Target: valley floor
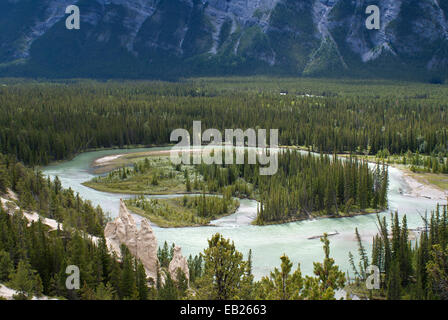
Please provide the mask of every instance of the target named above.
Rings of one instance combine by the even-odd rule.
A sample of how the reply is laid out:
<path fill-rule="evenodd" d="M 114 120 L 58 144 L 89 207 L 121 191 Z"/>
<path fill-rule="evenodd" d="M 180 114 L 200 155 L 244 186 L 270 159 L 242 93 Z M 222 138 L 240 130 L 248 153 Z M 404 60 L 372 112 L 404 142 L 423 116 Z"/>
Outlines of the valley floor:
<path fill-rule="evenodd" d="M 129 154 L 111 155 L 99 158 L 93 161 L 91 165 L 93 172 L 102 176 L 83 183 L 83 185 L 98 191 L 111 193 L 141 195 L 182 195 L 203 193 L 210 194 L 217 194 L 211 192 L 202 190 L 194 187 L 189 192 L 187 189 L 184 176 L 175 170 L 169 160 L 170 150 L 155 150 L 151 151 L 134 152 Z M 152 223 L 164 228 L 177 227 L 199 226 L 208 225 L 210 221 L 236 212 L 239 206 L 232 206 L 227 212 L 215 217 L 201 221 L 190 212 L 192 210 L 187 210 L 174 201 L 165 199 L 160 201 L 165 205 L 170 207 L 166 211 L 176 211 L 177 215 L 162 214 L 158 214 L 150 213 L 135 206 L 128 199 L 127 204 L 130 210 L 137 214 L 150 219 Z M 361 210 L 354 208 L 352 212 L 347 213 L 343 212 L 333 215 L 329 215 L 324 212 L 312 212 L 307 215 L 301 215 L 300 217 L 283 220 L 261 223 L 265 225 L 284 224 L 298 221 L 329 218 L 339 218 L 378 213 L 382 211 L 381 209 L 368 208 Z M 125 181 L 116 178 L 116 175 L 111 178 L 106 178 L 112 171 L 121 170 L 143 160 L 150 159 L 151 166 L 147 173 L 128 177 Z M 154 174 L 162 170 L 165 178 L 158 180 L 155 184 L 150 182 Z M 281 148 L 288 148 L 306 151 L 305 147 L 292 147 L 282 146 Z M 183 215 L 188 215 L 188 219 L 180 220 L 177 218 Z M 182 166 L 182 170 L 187 170 L 189 166 Z M 257 225 L 257 220 L 252 222 Z M 193 153 L 199 150 L 192 150 Z"/>

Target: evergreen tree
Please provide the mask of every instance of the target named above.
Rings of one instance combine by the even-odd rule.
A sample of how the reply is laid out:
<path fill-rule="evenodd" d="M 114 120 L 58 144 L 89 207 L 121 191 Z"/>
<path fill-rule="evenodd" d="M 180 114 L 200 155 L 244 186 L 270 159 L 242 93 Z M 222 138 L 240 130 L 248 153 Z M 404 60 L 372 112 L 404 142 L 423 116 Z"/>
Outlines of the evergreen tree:
<path fill-rule="evenodd" d="M 243 260 L 243 255 L 235 249 L 235 245 L 221 235 L 217 233 L 208 242 L 208 248 L 204 250 L 203 256 L 204 262 L 204 272 L 200 281 L 200 287 L 198 295 L 203 299 L 212 299 L 221 300 L 236 299 L 240 297 L 243 287 L 244 281 L 247 276 L 247 262 Z"/>
<path fill-rule="evenodd" d="M 138 299 L 141 300 L 147 300 L 149 295 L 149 291 L 147 278 L 145 269 L 143 265 L 140 261 L 136 261 L 137 268 L 136 275 L 136 283 L 138 294 Z"/>
<path fill-rule="evenodd" d="M 292 267 L 293 265 L 290 260 L 285 254 L 281 258 L 281 264 L 280 269 L 274 268 L 269 277 L 263 277 L 261 281 L 258 296 L 260 299 L 275 300 L 294 300 L 303 299 L 302 293 L 304 285 L 304 281 L 300 269 L 300 265 L 298 265 L 297 269 L 291 274 Z"/>
<path fill-rule="evenodd" d="M 97 300 L 113 300 L 115 299 L 115 295 L 114 290 L 111 284 L 107 282 L 106 286 L 104 283 L 100 283 L 96 289 L 95 294 L 96 301 Z"/>
<path fill-rule="evenodd" d="M 401 298 L 401 282 L 399 265 L 398 261 L 394 261 L 391 266 L 391 268 L 389 274 L 387 286 L 387 299 L 390 300 L 400 300 Z"/>
<path fill-rule="evenodd" d="M 123 267 L 121 275 L 120 288 L 120 293 L 124 299 L 136 300 L 138 297 L 138 291 L 135 278 L 134 259 L 126 246 L 122 245 L 121 249 L 122 253 L 122 261 Z"/>
<path fill-rule="evenodd" d="M 35 293 L 41 294 L 39 284 L 34 270 L 31 269 L 29 262 L 25 260 L 21 260 L 18 264 L 16 272 L 11 275 L 11 279 L 10 283 L 11 287 L 17 291 L 17 293 L 13 298 L 20 300 L 24 300 L 32 298 Z"/>
<path fill-rule="evenodd" d="M 9 280 L 9 276 L 14 269 L 13 263 L 10 257 L 9 253 L 8 253 L 4 251 L 0 250 L 0 282 L 4 282 L 8 280 Z"/>
<path fill-rule="evenodd" d="M 177 300 L 178 298 L 178 292 L 175 281 L 172 279 L 169 273 L 166 273 L 165 283 L 161 287 L 158 291 L 158 299 L 161 300 Z"/>

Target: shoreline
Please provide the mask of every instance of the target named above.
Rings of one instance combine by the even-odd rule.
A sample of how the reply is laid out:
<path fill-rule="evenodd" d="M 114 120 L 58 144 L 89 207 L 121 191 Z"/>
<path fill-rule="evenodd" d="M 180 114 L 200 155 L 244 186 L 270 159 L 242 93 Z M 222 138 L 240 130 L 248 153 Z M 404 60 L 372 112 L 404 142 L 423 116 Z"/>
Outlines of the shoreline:
<path fill-rule="evenodd" d="M 264 226 L 281 225 L 298 222 L 307 221 L 311 221 L 325 219 L 334 219 L 351 218 L 368 215 L 377 214 L 386 210 L 388 209 L 378 209 L 368 208 L 363 211 L 359 211 L 344 216 L 340 216 L 324 215 L 320 216 L 312 215 L 312 214 L 308 217 L 304 217 L 292 218 L 285 220 L 263 223 L 265 224 L 260 224 L 252 223 L 252 225 L 257 226 Z M 369 209 L 373 211 L 371 212 L 365 210 L 369 210 Z M 256 218 L 255 220 L 252 222 L 255 222 Z"/>
<path fill-rule="evenodd" d="M 126 145 L 121 147 L 119 146 L 106 147 L 92 148 L 88 148 L 84 150 L 76 152 L 65 159 L 61 160 L 56 160 L 52 161 L 45 165 L 41 165 L 35 167 L 40 170 L 44 167 L 49 167 L 71 161 L 78 156 L 85 153 L 101 151 L 119 150 L 134 149 L 157 148 L 173 146 L 170 144 L 155 145 L 149 144 L 151 145 Z M 95 160 L 100 159 L 104 157 L 100 157 Z M 125 154 L 120 154 L 123 155 Z"/>
<path fill-rule="evenodd" d="M 423 182 L 419 181 L 417 177 L 418 174 L 413 172 L 407 167 L 403 165 L 397 164 L 390 164 L 386 163 L 384 164 L 398 170 L 402 175 L 404 181 L 409 189 L 409 192 L 403 192 L 402 194 L 405 196 L 435 200 L 440 200 L 447 201 L 448 195 L 448 190 L 444 190 L 434 184 L 427 181 Z M 372 165 L 378 163 L 368 158 L 364 158 L 365 156 L 360 157 Z M 347 158 L 348 155 L 341 153 L 336 156 L 341 157 Z M 448 180 L 448 174 L 447 177 Z"/>
<path fill-rule="evenodd" d="M 448 195 L 448 191 L 444 191 L 430 183 L 424 183 L 420 182 L 417 178 L 413 176 L 413 173 L 408 172 L 402 169 L 398 168 L 394 166 L 394 167 L 402 172 L 405 182 L 408 186 L 411 191 L 403 194 L 411 197 L 423 198 L 435 200 L 447 200 Z"/>
<path fill-rule="evenodd" d="M 410 192 L 404 194 L 412 197 L 416 197 L 437 200 L 447 200 L 448 196 L 448 190 L 444 190 L 428 182 L 424 183 L 420 182 L 415 178 L 414 173 L 395 164 L 385 164 L 397 169 L 401 172 L 406 183 L 410 189 Z M 64 160 L 54 161 L 45 166 L 50 166 L 59 164 L 70 161 L 79 155 L 84 153 L 91 152 L 113 150 L 134 149 L 159 148 L 173 146 L 172 144 L 151 145 L 127 145 L 122 147 L 116 146 L 104 148 L 91 148 L 78 152 Z M 102 161 L 105 158 L 119 156 L 112 160 L 115 160 L 127 154 L 112 154 L 107 156 L 96 158 L 90 165 L 91 169 L 96 170 L 111 164 L 111 160 L 107 161 Z M 278 149 L 288 149 L 316 153 L 315 151 L 311 151 L 309 147 L 296 145 L 286 146 L 288 145 L 279 145 Z M 98 191 L 118 194 L 122 192 L 99 189 L 93 188 L 83 183 L 81 184 Z M 152 194 L 136 193 L 130 193 L 130 195 L 136 195 L 140 194 L 147 195 L 159 195 L 180 194 L 178 193 L 156 193 Z M 369 159 L 364 155 L 358 155 L 354 154 L 354 156 L 360 157 L 367 161 L 367 162 L 375 164 L 376 162 Z M 348 157 L 350 153 L 346 152 L 335 154 L 339 157 Z M 99 160 L 101 161 L 99 165 L 95 167 L 93 164 Z M 436 196 L 429 196 L 428 193 L 436 194 Z M 151 153 L 156 153 L 161 151 L 148 151 Z M 242 199 L 247 199 L 256 200 L 258 199 L 246 198 L 239 198 Z M 36 168 L 40 169 L 44 166 L 39 166 Z M 325 153 L 331 155 L 333 153 Z M 190 194 L 188 193 L 180 193 L 183 194 Z"/>
<path fill-rule="evenodd" d="M 422 183 L 412 176 L 413 174 L 406 169 L 393 164 L 385 164 L 400 171 L 404 181 L 409 189 L 409 191 L 402 194 L 411 197 L 422 198 L 436 200 L 447 200 L 448 195 L 448 191 L 444 191 L 429 183 Z M 365 215 L 377 214 L 388 209 L 371 209 L 373 212 L 360 212 L 349 214 L 345 216 L 331 216 L 325 215 L 321 216 L 309 215 L 309 217 L 303 217 L 293 218 L 276 222 L 271 222 L 260 224 L 255 224 L 256 218 L 250 223 L 255 226 L 281 225 L 304 221 L 308 221 L 324 219 L 333 219 L 348 218 Z M 184 192 L 180 193 L 176 192 L 164 193 L 154 193 L 150 194 L 134 192 L 127 192 L 124 194 L 137 195 L 147 195 L 152 196 L 163 195 L 170 195 L 195 194 L 198 192 Z M 309 151 L 308 147 L 300 146 L 279 146 L 279 149 L 288 149 L 302 151 Z M 120 193 L 124 192 L 112 191 L 100 188 L 93 188 L 85 183 L 81 183 L 85 186 L 101 192 Z M 94 160 L 91 165 L 99 160 L 115 156 L 110 154 L 109 156 L 101 157 Z M 101 166 L 108 166 L 114 159 L 111 158 L 111 160 L 102 162 Z M 347 157 L 348 153 L 337 153 L 337 157 Z M 257 199 L 251 198 L 241 198 L 237 197 L 237 198 L 258 201 Z M 375 164 L 376 162 L 367 158 L 366 161 Z M 212 195 L 220 195 L 216 193 L 206 193 Z M 358 157 L 363 158 L 363 155 L 354 155 Z M 161 152 L 159 151 L 154 151 L 154 153 Z M 156 146 L 160 148 L 164 146 Z"/>

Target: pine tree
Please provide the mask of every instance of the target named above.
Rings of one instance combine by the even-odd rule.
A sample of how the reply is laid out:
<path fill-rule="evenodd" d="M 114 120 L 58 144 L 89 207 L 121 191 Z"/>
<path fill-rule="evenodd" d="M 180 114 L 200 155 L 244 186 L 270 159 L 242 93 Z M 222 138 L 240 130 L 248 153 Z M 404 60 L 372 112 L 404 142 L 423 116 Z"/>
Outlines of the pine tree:
<path fill-rule="evenodd" d="M 149 295 L 149 291 L 147 278 L 145 269 L 143 265 L 140 261 L 136 261 L 137 266 L 136 277 L 136 283 L 138 294 L 138 299 L 141 300 L 147 300 Z"/>
<path fill-rule="evenodd" d="M 178 293 L 178 297 L 182 299 L 185 295 L 188 288 L 188 281 L 184 272 L 179 268 L 178 269 L 176 272 L 176 285 Z"/>
<path fill-rule="evenodd" d="M 388 282 L 387 283 L 387 299 L 390 300 L 400 300 L 401 298 L 401 282 L 399 265 L 398 261 L 394 261 L 391 266 L 389 274 Z"/>
<path fill-rule="evenodd" d="M 297 269 L 291 274 L 293 264 L 286 255 L 281 255 L 281 264 L 280 269 L 274 268 L 269 277 L 263 277 L 260 283 L 260 286 L 258 294 L 258 298 L 272 300 L 293 300 L 302 299 L 301 293 L 304 286 L 304 280 L 301 273 L 300 265 L 298 265 Z"/>
<path fill-rule="evenodd" d="M 330 243 L 327 234 L 323 234 L 325 236 L 320 239 L 323 244 L 323 248 L 325 255 L 324 261 L 321 263 L 313 263 L 314 267 L 314 273 L 316 277 L 313 285 L 308 286 L 313 289 L 308 289 L 311 294 L 311 298 L 322 299 L 331 299 L 334 295 L 335 290 L 341 289 L 344 287 L 346 279 L 344 272 L 340 271 L 339 266 L 336 265 L 334 259 L 330 257 Z"/>
<path fill-rule="evenodd" d="M 9 278 L 9 276 L 14 269 L 14 267 L 11 259 L 9 253 L 8 253 L 4 251 L 0 250 L 0 282 L 6 282 Z"/>
<path fill-rule="evenodd" d="M 138 298 L 137 286 L 136 284 L 134 264 L 134 259 L 127 248 L 122 244 L 122 255 L 123 259 L 122 264 L 123 266 L 121 276 L 120 288 L 120 292 L 124 299 L 129 299 L 134 300 Z"/>
<path fill-rule="evenodd" d="M 32 298 L 37 289 L 35 271 L 32 270 L 29 262 L 25 260 L 21 260 L 18 264 L 16 272 L 11 275 L 11 281 L 10 283 L 11 287 L 17 291 L 17 294 L 13 297 L 19 300 L 24 300 Z"/>
<path fill-rule="evenodd" d="M 198 294 L 200 298 L 207 299 L 226 300 L 240 297 L 242 284 L 247 276 L 246 274 L 247 262 L 243 260 L 243 255 L 235 249 L 235 245 L 228 240 L 223 238 L 221 234 L 215 234 L 208 242 L 208 248 L 204 250 L 203 256 L 204 260 L 204 272 L 200 280 L 201 287 Z"/>
<path fill-rule="evenodd" d="M 113 300 L 115 299 L 115 295 L 114 290 L 111 284 L 109 283 L 108 282 L 105 286 L 104 283 L 100 283 L 96 289 L 95 294 L 95 299 L 98 300 Z"/>
<path fill-rule="evenodd" d="M 177 300 L 178 298 L 178 293 L 177 289 L 176 284 L 172 278 L 171 277 L 169 273 L 166 273 L 165 283 L 164 284 L 158 291 L 158 299 L 161 300 Z"/>
<path fill-rule="evenodd" d="M 433 245 L 431 252 L 431 257 L 427 265 L 427 271 L 429 279 L 429 284 L 432 292 L 437 299 L 446 300 L 448 299 L 448 247 L 444 250 L 440 244 Z"/>
<path fill-rule="evenodd" d="M 122 279 L 121 281 L 122 273 L 119 265 L 116 259 L 112 264 L 110 275 L 110 283 L 114 290 L 117 294 L 118 298 L 122 299 L 124 297 L 124 293 L 122 292 L 121 287 Z M 114 256 L 116 258 L 117 258 L 115 254 Z"/>
<path fill-rule="evenodd" d="M 190 179 L 188 173 L 186 176 L 186 190 L 187 192 L 191 192 L 191 184 Z"/>
<path fill-rule="evenodd" d="M 420 238 L 420 242 L 416 249 L 416 280 L 417 280 L 415 296 L 416 299 L 426 299 L 428 294 L 426 294 L 428 287 L 428 278 L 426 268 L 428 262 L 430 257 L 430 251 L 428 243 L 429 243 L 427 235 L 427 232 L 423 232 Z"/>

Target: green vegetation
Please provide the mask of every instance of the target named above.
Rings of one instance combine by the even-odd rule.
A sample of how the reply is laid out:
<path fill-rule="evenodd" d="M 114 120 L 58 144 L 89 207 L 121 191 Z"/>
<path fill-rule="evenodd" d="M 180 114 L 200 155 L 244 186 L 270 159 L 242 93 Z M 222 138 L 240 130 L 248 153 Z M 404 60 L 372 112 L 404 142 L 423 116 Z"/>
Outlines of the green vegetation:
<path fill-rule="evenodd" d="M 107 175 L 94 178 L 90 181 L 84 183 L 84 185 L 101 191 L 117 193 L 140 194 L 165 194 L 199 192 L 198 180 L 202 177 L 195 176 L 191 166 L 173 166 L 168 156 L 161 156 L 159 157 L 147 157 L 139 161 L 133 162 L 132 167 L 122 166 L 124 167 L 109 172 Z M 193 188 L 193 180 L 196 179 Z"/>
<path fill-rule="evenodd" d="M 260 165 L 247 165 L 248 151 L 245 151 L 246 164 L 240 165 L 201 165 L 179 166 L 169 165 L 169 159 L 159 160 L 147 159 L 134 163 L 133 167 L 114 170 L 104 177 L 97 177 L 84 185 L 103 191 L 126 193 L 160 193 L 163 187 L 163 192 L 168 194 L 183 192 L 187 193 L 199 190 L 203 192 L 225 194 L 224 199 L 228 199 L 232 196 L 242 198 L 253 197 L 261 202 L 255 223 L 260 225 L 305 219 L 314 216 L 340 217 L 373 212 L 387 207 L 388 172 L 386 166 L 377 165 L 375 170 L 369 169 L 367 162 L 359 161 L 355 158 L 331 160 L 328 155 L 317 157 L 310 153 L 303 155 L 296 151 L 287 150 L 278 154 L 279 170 L 274 176 L 263 176 L 259 174 Z M 153 222 L 162 226 L 174 226 L 202 224 L 209 222 L 197 219 L 192 212 L 186 212 L 170 200 L 166 200 L 161 208 L 154 208 L 159 205 L 158 201 L 153 203 L 139 199 L 128 202 L 136 213 L 148 216 Z M 212 219 L 227 213 L 226 209 L 209 215 L 200 214 L 196 216 L 203 218 L 207 216 Z"/>
<path fill-rule="evenodd" d="M 427 185 L 432 185 L 442 190 L 448 190 L 448 177 L 446 174 L 420 173 L 413 173 L 411 176 L 421 183 Z"/>
<path fill-rule="evenodd" d="M 161 226 L 173 227 L 202 225 L 236 210 L 239 198 L 253 198 L 260 202 L 256 224 L 268 224 L 305 219 L 311 216 L 339 217 L 382 210 L 387 207 L 388 172 L 386 164 L 403 165 L 445 188 L 448 171 L 448 151 L 446 86 L 379 81 L 243 78 L 196 79 L 175 83 L 70 81 L 46 83 L 28 81 L 6 80 L 0 90 L 0 153 L 0 187 L 0 195 L 11 199 L 10 206 L 0 209 L 0 282 L 18 290 L 17 300 L 43 295 L 75 299 L 333 299 L 335 291 L 344 287 L 346 277 L 331 259 L 328 238 L 323 238 L 325 261 L 314 264 L 314 276 L 304 277 L 284 254 L 281 258 L 281 265 L 260 281 L 253 280 L 251 254 L 245 259 L 232 242 L 218 234 L 214 235 L 201 255 L 188 258 L 190 282 L 187 286 L 185 275 L 172 279 L 166 272 L 173 254 L 168 244 L 159 249 L 160 273 L 156 279 L 147 279 L 142 265 L 123 246 L 121 260 L 109 253 L 103 235 L 108 219 L 101 209 L 82 199 L 71 190 L 62 188 L 60 179 L 49 180 L 31 166 L 67 159 L 84 150 L 135 145 L 159 145 L 168 143 L 171 131 L 178 128 L 191 129 L 194 120 L 203 119 L 203 129 L 248 128 L 280 129 L 280 143 L 318 152 L 320 156 L 292 151 L 279 153 L 279 170 L 275 176 L 260 176 L 260 165 L 172 165 L 167 156 L 130 155 L 122 159 L 121 166 L 85 184 L 100 190 L 140 195 L 126 202 L 133 211 L 148 217 Z M 376 299 L 447 299 L 448 236 L 447 207 L 438 208 L 431 216 L 417 241 L 411 242 L 405 217 L 400 224 L 397 214 L 393 217 L 390 231 L 385 219 L 377 219 L 380 233 L 374 239 L 371 258 L 363 247 L 358 233 L 360 260 L 359 265 L 350 257 L 356 279 L 348 288 Z M 65 288 L 65 267 L 72 264 L 80 266 L 83 288 L 77 292 Z M 364 286 L 369 263 L 378 265 L 381 273 L 381 290 L 368 292 Z M 33 212 L 61 223 L 63 228 L 51 230 L 41 221 L 31 223 L 23 217 L 22 212 Z M 146 200 L 141 194 L 202 193 L 198 196 L 188 196 L 162 200 Z M 244 49 L 251 50 L 257 43 L 259 34 L 255 29 Z M 370 169 L 363 157 L 378 164 Z M 335 156 L 345 152 L 345 159 Z"/>
<path fill-rule="evenodd" d="M 338 266 L 334 264 L 334 260 L 330 256 L 329 242 L 326 235 L 321 239 L 324 244 L 325 259 L 322 263 L 314 263 L 314 277 L 310 276 L 303 277 L 300 270 L 300 265 L 291 275 L 292 264 L 287 256 L 283 255 L 281 259 L 281 270 L 275 268 L 269 277 L 265 277 L 260 281 L 254 282 L 251 267 L 251 253 L 248 254 L 248 259 L 244 260 L 242 253 L 236 250 L 235 245 L 228 239 L 223 238 L 221 234 L 215 234 L 208 242 L 208 246 L 201 255 L 204 262 L 202 276 L 195 282 L 198 287 L 194 298 L 199 299 L 230 300 L 235 299 L 295 300 L 304 300 L 308 299 L 321 300 L 330 300 L 335 299 L 335 290 L 345 287 L 345 274 L 340 271 Z"/>
<path fill-rule="evenodd" d="M 173 165 L 168 156 L 150 156 L 152 152 L 144 153 L 129 154 L 113 161 L 97 169 L 100 173 L 107 168 L 115 168 L 117 164 L 121 164 L 121 168 L 113 170 L 106 175 L 93 178 L 91 181 L 83 183 L 86 186 L 102 191 L 119 193 L 156 195 L 161 194 L 178 194 L 201 193 L 206 192 L 212 194 L 225 194 L 230 193 L 231 196 L 242 198 L 254 198 L 253 186 L 243 179 L 253 175 L 253 170 L 252 166 L 245 166 L 243 175 L 239 178 L 239 166 L 210 166 L 203 163 L 200 165 Z M 233 152 L 235 157 L 236 151 Z"/>
<path fill-rule="evenodd" d="M 147 199 L 142 196 L 126 201 L 125 202 L 129 209 L 135 213 L 148 218 L 154 223 L 160 227 L 175 227 L 198 226 L 208 225 L 210 221 L 234 213 L 239 206 L 239 201 L 231 198 L 230 194 L 225 195 L 224 197 L 210 196 L 203 195 L 199 196 L 186 196 L 169 199 Z"/>
<path fill-rule="evenodd" d="M 264 279 L 260 282 L 253 281 L 252 266 L 250 251 L 246 261 L 231 241 L 216 233 L 209 241 L 209 245 L 202 254 L 188 259 L 190 282 L 188 286 L 185 275 L 173 280 L 166 271 L 174 253 L 166 244 L 157 251 L 161 269 L 157 279 L 147 279 L 142 264 L 130 254 L 125 246 L 121 247 L 122 257 L 120 261 L 108 252 L 105 239 L 101 237 L 96 244 L 76 231 L 65 231 L 59 230 L 51 232 L 39 221 L 30 223 L 18 213 L 10 215 L 0 208 L 0 282 L 17 290 L 16 299 L 29 299 L 34 296 L 44 295 L 66 299 L 97 300 L 128 299 L 136 300 L 157 299 L 271 299 L 296 298 L 305 299 L 334 299 L 334 290 L 344 285 L 345 278 L 329 255 L 329 242 L 325 238 L 324 245 L 326 257 L 322 264 L 315 263 L 315 277 L 306 277 L 298 280 L 296 273 L 291 277 L 295 280 L 284 282 L 286 292 L 295 292 L 299 290 L 301 294 L 289 297 L 272 295 L 271 287 L 279 284 L 276 278 L 277 271 L 271 274 L 272 279 Z M 76 265 L 80 268 L 82 282 L 80 290 L 68 290 L 65 285 L 66 276 L 65 271 L 68 265 Z M 290 277 L 288 268 L 282 266 L 285 262 L 281 265 L 286 278 Z M 166 276 L 165 281 L 161 281 L 162 271 Z M 288 258 L 282 257 L 282 261 Z"/>
<path fill-rule="evenodd" d="M 381 209 L 387 207 L 388 172 L 386 167 L 378 164 L 375 170 L 371 170 L 366 162 L 359 161 L 355 158 L 350 158 L 344 161 L 336 157 L 332 160 L 328 155 L 322 155 L 318 157 L 310 153 L 304 155 L 296 151 L 288 150 L 278 154 L 278 172 L 272 176 L 263 176 L 259 174 L 260 165 L 247 165 L 247 158 L 244 165 L 199 165 L 198 169 L 209 191 L 230 190 L 234 196 L 247 196 L 252 195 L 261 203 L 256 221 L 257 224 L 277 223 L 309 218 L 311 216 L 326 216 L 337 217 L 368 212 L 375 212 L 370 209 Z M 248 189 L 247 185 L 254 190 Z"/>
<path fill-rule="evenodd" d="M 405 215 L 400 223 L 397 212 L 391 219 L 391 226 L 389 230 L 386 218 L 380 219 L 378 216 L 379 233 L 373 240 L 371 260 L 369 260 L 367 253 L 362 245 L 357 231 L 360 257 L 359 266 L 355 266 L 353 255 L 349 254 L 355 276 L 355 280 L 351 285 L 354 291 L 362 294 L 366 293 L 365 282 L 368 275 L 366 269 L 369 264 L 378 266 L 381 273 L 380 280 L 380 289 L 371 291 L 367 294 L 373 299 L 382 299 L 395 300 L 406 299 L 429 300 L 436 299 L 446 300 L 448 296 L 448 272 L 447 268 L 448 260 L 448 221 L 447 206 L 438 206 L 430 216 L 423 217 L 426 226 L 421 230 L 421 235 L 415 243 L 410 242 L 409 231 Z"/>
<path fill-rule="evenodd" d="M 433 152 L 428 155 L 422 154 L 420 152 L 412 153 L 409 151 L 405 153 L 392 155 L 390 154 L 389 150 L 385 149 L 386 150 L 381 150 L 374 156 L 369 156 L 368 159 L 372 161 L 381 161 L 391 165 L 402 165 L 408 167 L 412 172 L 425 173 L 444 174 L 448 174 L 448 160 L 444 154 L 440 152 L 436 153 Z"/>
<path fill-rule="evenodd" d="M 100 238 L 98 244 L 93 244 L 91 240 L 84 237 L 77 231 L 60 231 L 48 232 L 47 228 L 39 221 L 30 224 L 18 213 L 12 216 L 8 215 L 4 210 L 0 208 L 0 228 L 2 232 L 0 236 L 0 281 L 18 291 L 15 299 L 29 299 L 33 297 L 44 295 L 68 299 L 141 299 L 146 298 L 150 290 L 146 283 L 146 276 L 139 262 L 134 259 L 125 247 L 122 248 L 123 256 L 122 263 L 118 262 L 117 258 L 109 254 L 104 237 Z M 67 276 L 65 272 L 68 265 L 75 265 L 79 267 L 82 281 L 80 290 L 68 290 L 65 284 Z"/>
<path fill-rule="evenodd" d="M 252 182 L 260 188 L 261 199 L 257 219 L 258 224 L 307 218 L 313 215 L 323 215 L 331 217 L 338 217 L 361 213 L 367 209 L 383 209 L 387 207 L 388 172 L 386 166 L 377 164 L 375 169 L 371 170 L 366 162 L 359 161 L 355 158 L 340 160 L 335 155 L 332 160 L 328 155 L 317 157 L 309 153 L 305 155 L 292 151 L 288 151 L 279 155 L 279 172 L 271 177 L 259 177 L 258 182 Z"/>
<path fill-rule="evenodd" d="M 167 275 L 163 283 L 160 279 L 166 271 L 173 255 L 172 248 L 166 244 L 158 250 L 161 269 L 157 279 L 147 279 L 142 264 L 132 256 L 127 248 L 122 246 L 122 260 L 108 252 L 105 240 L 101 235 L 96 244 L 83 234 L 73 228 L 51 231 L 40 221 L 29 223 L 18 211 L 11 215 L 0 207 L 0 282 L 17 290 L 16 299 L 27 299 L 43 295 L 68 299 L 98 300 L 125 299 L 335 299 L 335 291 L 345 286 L 347 277 L 335 264 L 330 255 L 330 246 L 326 235 L 322 239 L 325 256 L 323 263 L 314 263 L 314 276 L 302 276 L 299 266 L 294 272 L 288 256 L 281 256 L 281 266 L 259 281 L 253 280 L 251 252 L 245 259 L 232 242 L 217 234 L 210 239 L 207 247 L 199 256 L 189 257 L 190 281 L 188 286 L 185 276 L 180 275 L 176 280 Z M 374 239 L 371 260 L 362 245 L 358 231 L 356 235 L 360 244 L 360 263 L 355 267 L 354 257 L 350 258 L 357 279 L 348 287 L 357 294 L 368 292 L 363 286 L 367 275 L 366 267 L 371 263 L 380 267 L 381 275 L 381 285 L 379 290 L 370 292 L 369 297 L 376 299 L 447 299 L 447 263 L 448 215 L 447 206 L 437 207 L 429 218 L 425 219 L 426 224 L 419 239 L 415 244 L 411 243 L 406 218 L 400 223 L 397 214 L 393 217 L 390 231 L 385 219 L 378 219 L 379 233 Z M 82 283 L 80 290 L 68 290 L 65 286 L 65 268 L 69 265 L 76 265 L 80 267 Z M 27 194 L 32 191 L 32 184 L 23 184 L 22 192 L 18 193 L 19 198 L 16 202 L 26 205 Z M 8 172 L 19 165 L 11 161 L 9 166 L 5 165 L 7 157 L 3 157 L 2 172 Z M 61 212 L 72 211 L 72 205 L 68 198 L 60 206 Z M 24 168 L 25 175 L 37 175 L 33 170 Z M 58 192 L 65 195 L 71 193 L 61 188 Z M 8 174 L 7 187 L 14 181 Z M 330 161 L 323 156 L 316 161 Z M 285 157 L 291 157 L 293 153 L 285 153 Z M 36 194 L 34 198 L 43 197 Z"/>
<path fill-rule="evenodd" d="M 65 230 L 73 228 L 77 230 L 84 231 L 92 235 L 101 236 L 108 219 L 99 207 L 94 208 L 89 201 L 84 201 L 70 189 L 63 189 L 60 180 L 57 178 L 52 181 L 43 177 L 40 171 L 27 168 L 21 163 L 16 161 L 13 156 L 5 156 L 0 154 L 0 195 L 10 190 L 17 194 L 18 199 L 14 202 L 24 211 L 39 213 L 40 216 L 53 219 L 61 223 Z"/>
<path fill-rule="evenodd" d="M 72 81 L 48 83 L 6 80 L 0 90 L 0 152 L 14 155 L 29 165 L 46 164 L 55 160 L 64 160 L 84 150 L 97 148 L 120 147 L 128 145 L 157 145 L 169 143 L 170 134 L 173 129 L 184 128 L 191 130 L 193 121 L 199 119 L 203 120 L 203 130 L 210 128 L 260 128 L 280 130 L 280 144 L 308 146 L 314 151 L 364 153 L 375 155 L 379 150 L 388 149 L 393 155 L 408 152 L 447 154 L 446 102 L 446 86 L 380 81 L 244 78 L 211 79 L 196 79 L 175 83 L 149 82 L 118 82 Z M 290 92 L 285 97 L 278 94 L 283 90 Z M 302 97 L 304 93 L 322 97 Z"/>
<path fill-rule="evenodd" d="M 28 300 L 34 296 L 39 297 L 42 295 L 42 281 L 40 277 L 36 272 L 37 271 L 32 270 L 30 264 L 25 260 L 21 260 L 19 263 L 15 272 L 10 274 L 11 281 L 10 286 L 16 289 L 17 293 L 14 297 L 15 300 Z"/>
<path fill-rule="evenodd" d="M 448 190 L 448 160 L 444 154 L 439 152 L 438 154 L 433 152 L 428 155 L 422 154 L 419 152 L 413 153 L 409 151 L 405 153 L 392 155 L 387 149 L 379 151 L 376 155 L 362 156 L 361 158 L 371 162 L 383 162 L 396 167 L 404 171 L 413 178 L 425 185 L 432 185 L 442 190 Z"/>
<path fill-rule="evenodd" d="M 263 277 L 257 288 L 257 298 L 261 299 L 278 300 L 335 300 L 335 290 L 344 288 L 346 280 L 346 276 L 335 263 L 333 258 L 330 258 L 330 250 L 329 241 L 326 234 L 321 238 L 325 255 L 323 263 L 314 263 L 314 277 L 307 276 L 303 278 L 299 264 L 295 271 L 291 273 L 293 264 L 285 254 L 281 258 L 281 269 L 276 268 L 271 272 L 269 277 Z"/>

